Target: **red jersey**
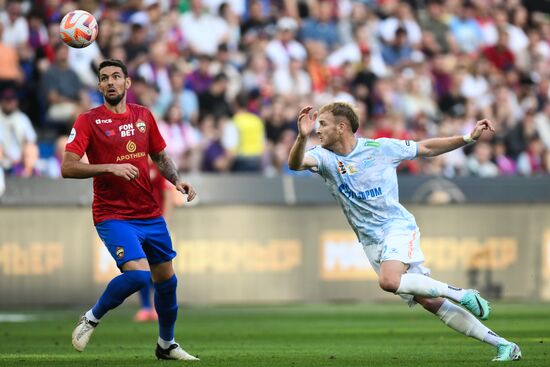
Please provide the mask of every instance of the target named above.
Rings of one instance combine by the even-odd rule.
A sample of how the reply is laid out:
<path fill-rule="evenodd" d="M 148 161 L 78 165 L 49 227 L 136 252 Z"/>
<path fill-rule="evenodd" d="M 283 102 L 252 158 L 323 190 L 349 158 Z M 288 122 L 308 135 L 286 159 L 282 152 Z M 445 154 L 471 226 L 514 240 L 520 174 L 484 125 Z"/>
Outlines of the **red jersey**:
<path fill-rule="evenodd" d="M 77 118 L 66 146 L 66 151 L 72 152 L 82 157 L 86 153 L 90 164 L 119 164 L 128 163 L 134 165 L 139 171 L 139 177 L 130 181 L 112 174 L 104 174 L 93 177 L 93 186 L 94 196 L 92 208 L 94 224 L 110 219 L 142 219 L 160 217 L 161 210 L 153 195 L 148 162 L 148 155 L 158 153 L 167 146 L 158 129 L 155 119 L 147 108 L 134 104 L 127 104 L 125 113 L 117 114 L 110 111 L 103 105 L 82 114 Z"/>

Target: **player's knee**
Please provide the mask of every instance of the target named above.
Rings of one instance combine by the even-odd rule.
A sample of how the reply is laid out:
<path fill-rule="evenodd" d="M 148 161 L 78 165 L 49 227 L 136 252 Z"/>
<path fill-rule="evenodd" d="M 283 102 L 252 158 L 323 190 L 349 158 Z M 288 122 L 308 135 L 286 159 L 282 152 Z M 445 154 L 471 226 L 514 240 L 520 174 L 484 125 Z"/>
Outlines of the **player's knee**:
<path fill-rule="evenodd" d="M 151 282 L 151 275 L 150 271 L 142 270 L 131 270 L 133 271 L 129 271 L 125 272 L 126 276 L 134 283 L 135 283 L 137 288 L 141 288 L 146 286 L 147 285 Z"/>
<path fill-rule="evenodd" d="M 379 281 L 379 287 L 385 291 L 395 293 L 399 287 L 400 283 L 400 276 L 380 276 Z"/>
<path fill-rule="evenodd" d="M 154 283 L 155 290 L 159 293 L 168 293 L 175 292 L 177 288 L 177 278 L 175 274 L 171 278 L 163 282 L 158 283 Z"/>

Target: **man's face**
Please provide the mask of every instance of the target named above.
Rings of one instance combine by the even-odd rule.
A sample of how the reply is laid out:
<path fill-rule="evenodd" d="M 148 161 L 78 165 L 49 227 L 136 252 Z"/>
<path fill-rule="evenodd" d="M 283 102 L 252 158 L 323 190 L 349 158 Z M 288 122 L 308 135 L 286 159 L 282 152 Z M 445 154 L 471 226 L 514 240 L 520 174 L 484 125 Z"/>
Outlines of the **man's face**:
<path fill-rule="evenodd" d="M 106 102 L 113 106 L 118 105 L 122 101 L 125 96 L 126 91 L 130 86 L 130 79 L 125 76 L 121 68 L 117 66 L 108 66 L 101 69 L 99 80 L 99 90 L 103 95 Z"/>
<path fill-rule="evenodd" d="M 18 105 L 16 97 L 11 97 L 7 98 L 3 98 L 0 102 L 0 106 L 3 112 L 7 115 L 11 114 L 12 113 L 17 109 Z"/>
<path fill-rule="evenodd" d="M 341 128 L 332 113 L 328 112 L 324 112 L 318 116 L 318 127 L 316 133 L 320 140 L 322 148 L 329 148 L 335 144 L 341 136 L 339 132 Z"/>

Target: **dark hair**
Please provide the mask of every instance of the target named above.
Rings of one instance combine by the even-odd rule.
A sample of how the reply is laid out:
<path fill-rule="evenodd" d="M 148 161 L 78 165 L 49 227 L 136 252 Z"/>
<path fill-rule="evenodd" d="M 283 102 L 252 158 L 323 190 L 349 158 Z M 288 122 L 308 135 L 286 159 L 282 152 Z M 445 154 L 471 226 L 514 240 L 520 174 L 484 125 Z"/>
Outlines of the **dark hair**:
<path fill-rule="evenodd" d="M 99 76 L 102 68 L 104 68 L 110 66 L 120 67 L 125 77 L 128 77 L 128 73 L 127 68 L 121 60 L 115 59 L 108 59 L 101 62 L 98 69 L 98 78 Z"/>
<path fill-rule="evenodd" d="M 359 120 L 358 115 L 355 109 L 351 104 L 344 102 L 334 102 L 329 104 L 325 105 L 320 108 L 320 113 L 329 112 L 335 117 L 339 116 L 345 118 L 349 124 L 353 133 L 357 131 L 359 127 Z"/>

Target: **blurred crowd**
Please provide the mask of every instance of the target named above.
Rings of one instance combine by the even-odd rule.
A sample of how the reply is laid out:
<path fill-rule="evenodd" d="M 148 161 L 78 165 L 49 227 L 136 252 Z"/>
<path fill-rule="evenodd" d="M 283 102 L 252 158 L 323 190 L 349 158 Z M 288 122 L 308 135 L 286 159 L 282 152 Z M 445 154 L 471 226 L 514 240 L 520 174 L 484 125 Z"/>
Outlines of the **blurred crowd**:
<path fill-rule="evenodd" d="M 60 177 L 60 161 L 69 132 L 77 114 L 103 102 L 97 91 L 97 67 L 104 58 L 117 58 L 127 63 L 132 82 L 127 101 L 148 106 L 153 112 L 168 146 L 167 151 L 182 172 L 254 172 L 268 175 L 292 173 L 285 162 L 296 135 L 296 117 L 300 107 L 310 104 L 317 108 L 330 101 L 348 101 L 357 106 L 361 124 L 357 135 L 372 138 L 387 137 L 416 140 L 469 133 L 477 118 L 493 119 L 497 133 L 474 145 L 432 159 L 407 161 L 398 169 L 405 173 L 453 177 L 457 176 L 540 175 L 550 173 L 550 16 L 528 8 L 519 0 L 216 0 L 42 0 L 26 1 L 0 0 L 0 99 L 0 163 L 7 175 Z M 70 49 L 59 39 L 59 21 L 67 12 L 77 9 L 88 10 L 100 23 L 97 41 L 85 49 Z M 313 135 L 310 144 L 318 143 Z"/>

